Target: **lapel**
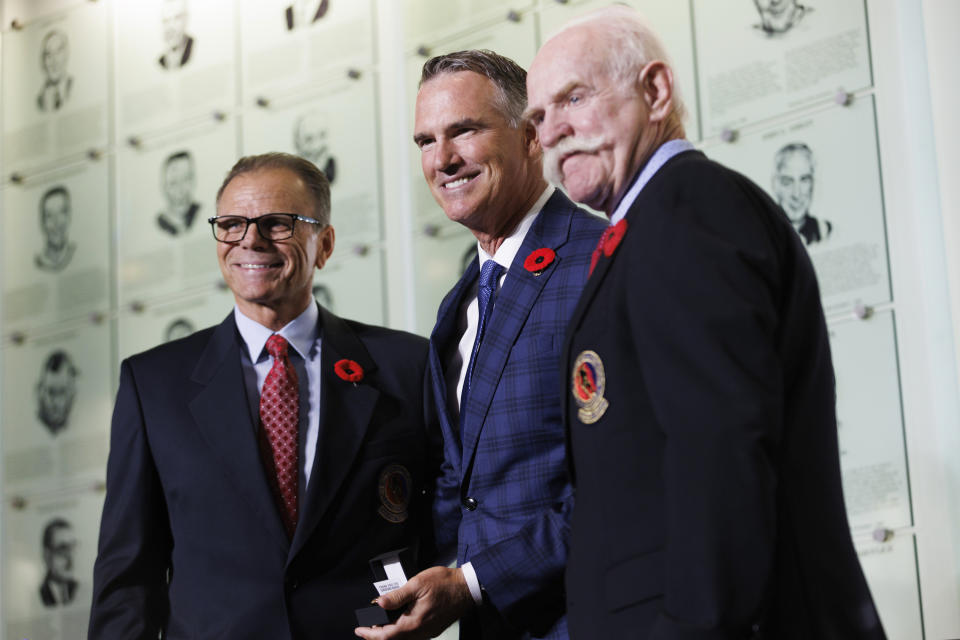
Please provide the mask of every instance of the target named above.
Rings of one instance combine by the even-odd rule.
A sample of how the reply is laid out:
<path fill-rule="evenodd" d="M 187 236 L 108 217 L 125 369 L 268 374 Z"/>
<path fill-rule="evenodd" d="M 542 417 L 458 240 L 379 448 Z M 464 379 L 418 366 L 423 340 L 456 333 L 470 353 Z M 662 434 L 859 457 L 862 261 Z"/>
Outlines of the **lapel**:
<path fill-rule="evenodd" d="M 460 337 L 457 325 L 459 311 L 462 306 L 464 297 L 478 277 L 479 270 L 478 259 L 474 258 L 460 279 L 443 300 L 438 311 L 438 319 L 430 338 L 430 347 L 429 351 L 432 394 L 442 430 L 446 459 L 453 462 L 459 475 L 461 455 L 461 445 L 458 420 L 454 420 L 449 410 L 447 399 L 447 383 L 444 375 L 445 357 L 455 346 Z"/>
<path fill-rule="evenodd" d="M 201 435 L 228 473 L 236 490 L 241 493 L 256 514 L 255 519 L 263 525 L 285 552 L 288 548 L 288 538 L 283 526 L 261 461 L 255 426 L 249 413 L 241 364 L 242 339 L 236 329 L 233 312 L 215 329 L 191 376 L 191 380 L 204 387 L 188 405 Z"/>
<path fill-rule="evenodd" d="M 667 160 L 640 191 L 628 210 L 625 217 L 628 226 L 619 249 L 609 258 L 601 258 L 585 286 L 569 323 L 565 338 L 563 352 L 565 356 L 564 377 L 572 364 L 569 351 L 572 337 L 582 320 L 583 316 L 590 307 L 607 274 L 619 253 L 623 251 L 627 235 L 631 234 L 631 229 L 639 229 L 643 226 L 641 221 L 642 213 L 647 207 L 645 201 L 653 196 L 669 178 L 669 168 L 680 160 L 695 157 L 707 159 L 701 151 L 690 150 L 681 152 Z"/>
<path fill-rule="evenodd" d="M 503 287 L 496 295 L 493 312 L 477 357 L 471 382 L 471 387 L 466 406 L 460 409 L 466 413 L 463 423 L 463 462 L 461 466 L 461 480 L 468 474 L 482 428 L 509 354 L 543 288 L 559 267 L 561 260 L 558 249 L 567 241 L 574 206 L 558 189 L 544 206 L 528 232 L 508 271 Z M 557 252 L 553 263 L 537 277 L 524 268 L 524 262 L 531 252 L 547 246 Z"/>
<path fill-rule="evenodd" d="M 310 481 L 301 504 L 300 518 L 291 546 L 289 558 L 293 558 L 311 536 L 317 525 L 330 506 L 354 461 L 368 428 L 379 394 L 375 386 L 375 364 L 363 343 L 344 321 L 320 306 L 321 337 L 321 389 L 319 434 Z M 334 371 L 335 362 L 344 358 L 354 360 L 363 368 L 364 380 L 355 384 L 340 379 Z"/>

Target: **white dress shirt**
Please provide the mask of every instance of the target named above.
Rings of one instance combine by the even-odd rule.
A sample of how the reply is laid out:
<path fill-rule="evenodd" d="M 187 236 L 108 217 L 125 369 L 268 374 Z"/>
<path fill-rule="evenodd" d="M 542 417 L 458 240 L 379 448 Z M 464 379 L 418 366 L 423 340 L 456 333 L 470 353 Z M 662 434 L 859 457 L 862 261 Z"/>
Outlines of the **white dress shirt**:
<path fill-rule="evenodd" d="M 289 344 L 288 354 L 298 377 L 300 401 L 299 422 L 298 428 L 301 435 L 304 487 L 308 487 L 318 438 L 320 411 L 321 341 L 318 306 L 313 298 L 305 311 L 278 331 L 274 332 L 246 316 L 235 305 L 234 314 L 238 330 L 247 348 L 241 351 L 241 363 L 251 416 L 255 425 L 259 428 L 259 410 L 260 394 L 267 375 L 272 367 L 273 359 L 265 349 L 266 342 L 275 332 L 285 338 Z"/>
<path fill-rule="evenodd" d="M 479 321 L 479 307 L 477 293 L 477 282 L 474 282 L 458 314 L 458 329 L 462 331 L 457 351 L 453 352 L 445 370 L 446 376 L 447 400 L 453 417 L 459 417 L 460 403 L 468 363 L 476 338 Z M 503 285 L 509 268 L 521 246 L 536 216 L 555 191 L 555 187 L 548 186 L 517 226 L 502 243 L 492 257 L 477 244 L 480 268 L 488 260 L 492 259 L 505 268 L 498 281 L 498 291 Z"/>

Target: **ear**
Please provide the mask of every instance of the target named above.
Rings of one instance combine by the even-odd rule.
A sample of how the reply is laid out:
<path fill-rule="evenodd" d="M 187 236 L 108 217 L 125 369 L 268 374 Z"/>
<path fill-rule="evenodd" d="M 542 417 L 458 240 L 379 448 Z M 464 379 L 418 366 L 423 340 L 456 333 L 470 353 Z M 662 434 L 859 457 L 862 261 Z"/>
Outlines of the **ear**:
<path fill-rule="evenodd" d="M 673 111 L 674 80 L 672 71 L 668 65 L 661 61 L 656 60 L 646 64 L 640 72 L 638 79 L 639 89 L 648 107 L 650 122 L 665 121 Z"/>
<path fill-rule="evenodd" d="M 317 233 L 317 252 L 315 265 L 317 269 L 322 269 L 325 263 L 329 258 L 333 251 L 335 243 L 335 232 L 333 227 L 329 225 Z"/>
<path fill-rule="evenodd" d="M 542 152 L 536 128 L 530 119 L 524 119 L 519 126 L 522 130 L 524 147 L 527 151 L 528 156 L 532 157 L 538 155 Z"/>

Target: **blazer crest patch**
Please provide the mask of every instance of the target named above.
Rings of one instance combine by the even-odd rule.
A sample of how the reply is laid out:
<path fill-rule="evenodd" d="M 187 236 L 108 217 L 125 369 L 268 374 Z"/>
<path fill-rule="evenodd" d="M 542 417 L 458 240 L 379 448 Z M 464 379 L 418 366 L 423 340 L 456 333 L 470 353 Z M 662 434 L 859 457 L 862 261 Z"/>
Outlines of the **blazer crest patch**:
<path fill-rule="evenodd" d="M 608 401 L 604 398 L 605 384 L 605 375 L 602 361 L 597 353 L 591 350 L 585 350 L 579 354 L 573 366 L 571 391 L 578 406 L 578 419 L 585 424 L 592 424 L 596 422 L 603 416 L 609 405 Z"/>
<path fill-rule="evenodd" d="M 379 477 L 378 488 L 381 504 L 377 512 L 389 522 L 398 523 L 404 522 L 408 516 L 408 508 L 410 503 L 413 483 L 411 474 L 402 464 L 390 464 L 382 470 Z"/>

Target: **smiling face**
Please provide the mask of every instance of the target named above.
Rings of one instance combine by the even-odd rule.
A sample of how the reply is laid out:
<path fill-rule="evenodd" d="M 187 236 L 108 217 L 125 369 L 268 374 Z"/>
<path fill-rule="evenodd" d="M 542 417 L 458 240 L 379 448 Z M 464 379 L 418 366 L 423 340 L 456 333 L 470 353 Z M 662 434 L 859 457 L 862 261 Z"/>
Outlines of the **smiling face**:
<path fill-rule="evenodd" d="M 811 205 L 814 182 L 814 174 L 812 162 L 808 154 L 801 151 L 794 151 L 785 154 L 782 160 L 778 163 L 773 180 L 773 189 L 776 200 L 792 220 L 797 221 L 807 214 Z"/>
<path fill-rule="evenodd" d="M 647 125 L 649 110 L 637 86 L 614 79 L 603 63 L 603 56 L 609 53 L 603 45 L 603 34 L 592 24 L 564 30 L 542 47 L 528 73 L 528 114 L 535 126 L 544 152 L 544 162 L 549 180 L 561 183 L 572 199 L 610 214 L 636 171 L 656 147 L 655 133 Z"/>
<path fill-rule="evenodd" d="M 321 268 L 332 253 L 334 242 L 334 229 L 328 226 L 317 232 L 316 225 L 296 221 L 293 236 L 287 240 L 273 241 L 263 239 L 254 225 L 249 227 L 243 240 L 235 244 L 217 243 L 218 260 L 225 281 L 233 293 L 240 311 L 269 329 L 278 330 L 306 309 L 311 300 L 312 279 L 315 268 Z M 252 218 L 269 213 L 289 213 L 316 218 L 315 202 L 301 178 L 289 169 L 261 169 L 241 174 L 232 179 L 223 191 L 217 205 L 217 215 L 235 215 Z"/>
<path fill-rule="evenodd" d="M 483 75 L 470 71 L 439 74 L 423 84 L 417 96 L 414 140 L 420 149 L 423 174 L 434 198 L 451 220 L 462 224 L 477 234 L 492 236 L 507 231 L 523 216 L 542 191 L 540 153 L 532 128 L 512 127 L 500 107 L 500 96 L 494 83 Z"/>

